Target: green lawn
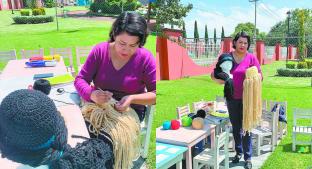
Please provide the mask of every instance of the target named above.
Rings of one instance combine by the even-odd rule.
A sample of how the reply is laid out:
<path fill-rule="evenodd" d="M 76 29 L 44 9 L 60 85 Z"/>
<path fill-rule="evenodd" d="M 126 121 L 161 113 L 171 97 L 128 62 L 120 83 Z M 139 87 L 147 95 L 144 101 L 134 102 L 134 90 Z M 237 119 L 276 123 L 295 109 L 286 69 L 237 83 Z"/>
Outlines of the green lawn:
<path fill-rule="evenodd" d="M 288 110 L 287 114 L 288 118 L 288 134 L 280 143 L 273 153 L 264 164 L 262 168 L 269 169 L 283 168 L 296 169 L 304 169 L 312 165 L 312 158 L 311 149 L 309 154 L 301 154 L 291 151 L 291 136 L 293 115 L 292 111 L 294 107 L 312 108 L 312 101 L 311 97 L 312 95 L 311 78 L 295 78 L 279 77 L 275 76 L 276 72 L 276 68 L 282 67 L 286 64 L 283 62 L 275 62 L 274 64 L 262 66 L 264 78 L 263 85 L 263 99 L 283 101 L 286 100 L 288 103 Z M 214 100 L 216 95 L 222 95 L 223 91 L 223 86 L 217 84 L 211 80 L 209 75 L 193 77 L 170 81 L 161 81 L 157 83 L 157 104 L 156 106 L 157 110 L 153 128 L 161 126 L 163 121 L 174 119 L 176 116 L 176 107 L 204 99 L 205 100 Z M 153 133 L 153 140 L 155 143 L 155 133 Z"/>
<path fill-rule="evenodd" d="M 35 49 L 44 48 L 46 56 L 49 54 L 49 48 L 53 48 L 72 47 L 74 56 L 74 65 L 76 65 L 75 52 L 74 48 L 77 46 L 88 46 L 96 44 L 100 42 L 108 40 L 111 23 L 102 21 L 96 21 L 88 19 L 63 18 L 59 18 L 59 26 L 60 30 L 56 32 L 56 19 L 54 22 L 41 24 L 23 24 L 21 25 L 13 24 L 12 16 L 16 16 L 20 15 L 18 11 L 15 11 L 15 14 L 11 14 L 11 11 L 0 11 L 0 51 L 5 50 L 16 49 L 18 57 L 20 57 L 20 49 Z M 151 51 L 155 56 L 156 52 L 156 36 L 150 35 L 147 40 L 145 47 Z M 50 9 L 46 9 L 47 15 L 52 15 L 55 13 L 54 8 Z M 78 8 L 71 7 L 70 10 L 84 9 L 81 7 L 76 7 Z M 64 61 L 68 64 L 67 60 Z M 1 70 L 3 66 L 0 69 Z"/>
<path fill-rule="evenodd" d="M 103 41 L 107 41 L 109 36 L 108 37 L 111 26 L 111 23 L 102 21 L 95 21 L 88 19 L 59 18 L 59 26 L 60 30 L 56 32 L 56 24 L 55 20 L 51 23 L 28 25 L 21 25 L 13 24 L 12 16 L 16 16 L 20 15 L 18 11 L 15 11 L 15 14 L 11 14 L 11 11 L 0 11 L 0 51 L 5 50 L 16 49 L 18 57 L 20 59 L 20 49 L 35 49 L 44 48 L 46 56 L 49 54 L 49 48 L 53 48 L 72 47 L 74 56 L 74 65 L 76 65 L 75 50 L 75 46 L 88 46 L 96 44 Z M 150 35 L 147 40 L 145 47 L 151 51 L 155 56 L 156 52 L 156 36 Z M 154 153 L 149 153 L 148 160 L 150 166 L 154 165 L 153 161 L 155 161 L 155 156 L 151 155 Z M 50 9 L 46 9 L 47 15 L 54 15 L 54 8 Z M 83 7 L 70 7 L 70 10 L 81 10 L 86 9 Z M 0 70 L 2 70 L 5 65 L 2 63 L 0 63 Z M 150 148 L 150 152 L 154 152 L 154 147 Z M 65 60 L 65 63 L 68 64 L 68 60 Z M 60 13 L 61 9 L 57 12 Z"/>

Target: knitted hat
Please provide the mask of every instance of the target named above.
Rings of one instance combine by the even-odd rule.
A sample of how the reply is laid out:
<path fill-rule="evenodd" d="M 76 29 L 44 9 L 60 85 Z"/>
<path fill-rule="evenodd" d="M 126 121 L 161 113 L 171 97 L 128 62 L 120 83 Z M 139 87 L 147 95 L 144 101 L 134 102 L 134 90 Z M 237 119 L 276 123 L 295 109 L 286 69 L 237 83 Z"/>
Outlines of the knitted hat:
<path fill-rule="evenodd" d="M 47 164 L 49 159 L 56 155 L 59 156 L 58 152 L 62 152 L 67 145 L 67 129 L 65 125 L 64 120 L 56 108 L 52 100 L 43 93 L 39 91 L 22 89 L 13 92 L 4 98 L 0 106 L 0 149 L 2 156 L 14 161 L 33 166 L 39 166 L 37 165 Z"/>

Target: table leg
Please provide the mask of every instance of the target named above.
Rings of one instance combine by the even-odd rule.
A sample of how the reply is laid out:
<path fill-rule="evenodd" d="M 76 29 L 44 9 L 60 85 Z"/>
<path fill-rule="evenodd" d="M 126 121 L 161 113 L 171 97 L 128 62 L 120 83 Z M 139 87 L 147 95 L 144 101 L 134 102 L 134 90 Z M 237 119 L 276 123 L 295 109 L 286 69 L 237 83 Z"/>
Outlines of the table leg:
<path fill-rule="evenodd" d="M 214 148 L 215 140 L 215 127 L 210 129 L 211 131 L 210 138 L 211 136 L 211 148 Z"/>
<path fill-rule="evenodd" d="M 178 162 L 176 164 L 176 169 L 182 169 L 182 160 Z"/>
<path fill-rule="evenodd" d="M 192 169 L 192 158 L 191 147 L 188 147 L 188 150 L 186 152 L 186 169 Z"/>

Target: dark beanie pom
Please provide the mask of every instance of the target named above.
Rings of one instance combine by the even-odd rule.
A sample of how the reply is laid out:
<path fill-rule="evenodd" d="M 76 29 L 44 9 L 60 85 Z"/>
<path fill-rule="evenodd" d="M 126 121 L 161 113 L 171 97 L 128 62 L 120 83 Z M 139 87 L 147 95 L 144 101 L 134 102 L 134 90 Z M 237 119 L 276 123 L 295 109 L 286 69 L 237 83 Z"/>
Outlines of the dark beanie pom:
<path fill-rule="evenodd" d="M 35 81 L 33 87 L 34 90 L 37 90 L 42 92 L 46 94 L 46 95 L 50 95 L 49 94 L 51 90 L 51 86 L 49 81 L 45 79 L 39 79 Z"/>

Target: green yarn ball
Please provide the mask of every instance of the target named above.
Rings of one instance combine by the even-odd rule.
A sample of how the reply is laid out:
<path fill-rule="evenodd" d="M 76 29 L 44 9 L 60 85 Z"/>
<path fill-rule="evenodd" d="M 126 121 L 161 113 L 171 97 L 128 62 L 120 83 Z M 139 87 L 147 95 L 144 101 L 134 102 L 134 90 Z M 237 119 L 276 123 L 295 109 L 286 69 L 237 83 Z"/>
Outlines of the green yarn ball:
<path fill-rule="evenodd" d="M 186 116 L 182 117 L 182 125 L 183 127 L 187 127 L 191 126 L 192 122 L 192 119 L 190 117 Z"/>

